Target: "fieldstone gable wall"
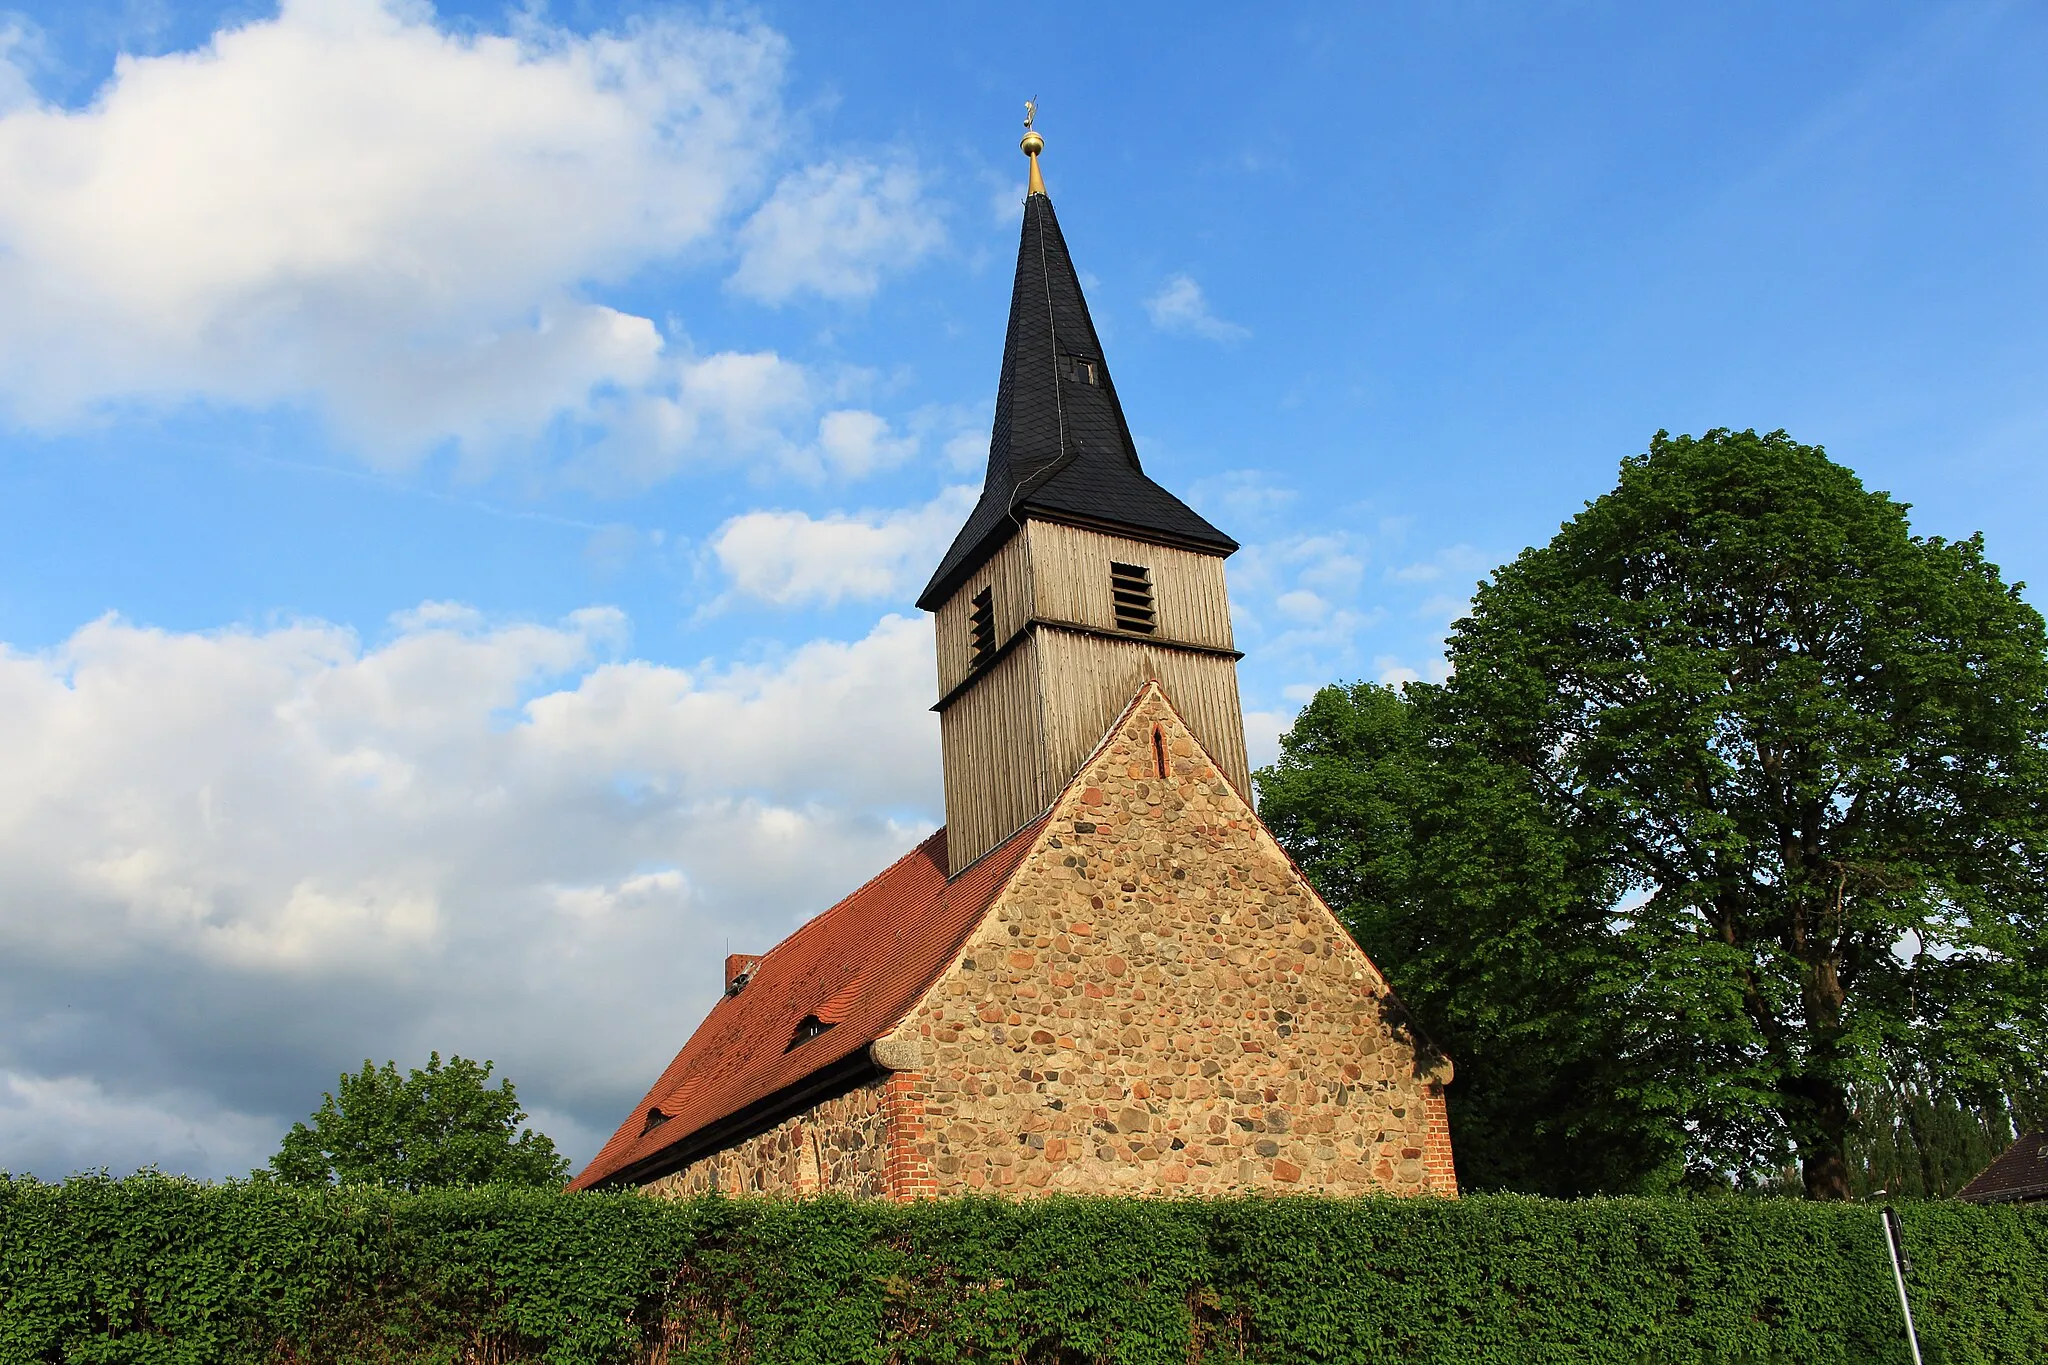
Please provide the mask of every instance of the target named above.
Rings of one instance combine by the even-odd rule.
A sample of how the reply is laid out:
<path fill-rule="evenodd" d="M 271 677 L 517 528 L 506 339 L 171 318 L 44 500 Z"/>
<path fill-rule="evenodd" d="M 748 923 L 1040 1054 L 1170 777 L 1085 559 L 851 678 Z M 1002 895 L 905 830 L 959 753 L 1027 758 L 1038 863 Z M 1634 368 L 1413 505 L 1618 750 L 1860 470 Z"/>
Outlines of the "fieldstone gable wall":
<path fill-rule="evenodd" d="M 1442 1090 L 1451 1068 L 1409 1032 L 1384 980 L 1202 751 L 1155 684 L 1149 685 L 1058 803 L 1051 822 L 956 960 L 877 1050 L 918 1058 L 894 1083 L 921 1091 L 923 1138 L 917 1145 L 936 1191 L 1222 1193 L 1254 1190 L 1456 1194 Z"/>
<path fill-rule="evenodd" d="M 819 1193 L 909 1199 L 972 1191 L 1223 1194 L 1256 1191 L 1456 1195 L 1456 1182 L 1444 1098 L 1452 1067 L 1412 1032 L 1383 978 L 1217 769 L 1155 683 L 1147 685 L 1056 805 L 1049 822 L 961 950 L 901 1022 L 869 1050 L 883 1076 L 650 1184 L 649 1193 Z"/>

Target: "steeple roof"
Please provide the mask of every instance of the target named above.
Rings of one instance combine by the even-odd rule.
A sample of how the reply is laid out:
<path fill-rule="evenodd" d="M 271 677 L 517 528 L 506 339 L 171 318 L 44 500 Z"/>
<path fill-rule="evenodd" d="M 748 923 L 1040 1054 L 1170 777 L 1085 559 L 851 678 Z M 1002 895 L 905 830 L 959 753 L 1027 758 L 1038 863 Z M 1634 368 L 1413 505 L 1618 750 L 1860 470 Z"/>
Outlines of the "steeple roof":
<path fill-rule="evenodd" d="M 1228 556 L 1239 545 L 1143 473 L 1051 201 L 1037 184 L 1027 196 L 984 491 L 917 603 L 933 611 L 1013 533 L 1027 515 L 1089 526 L 1134 538 Z"/>

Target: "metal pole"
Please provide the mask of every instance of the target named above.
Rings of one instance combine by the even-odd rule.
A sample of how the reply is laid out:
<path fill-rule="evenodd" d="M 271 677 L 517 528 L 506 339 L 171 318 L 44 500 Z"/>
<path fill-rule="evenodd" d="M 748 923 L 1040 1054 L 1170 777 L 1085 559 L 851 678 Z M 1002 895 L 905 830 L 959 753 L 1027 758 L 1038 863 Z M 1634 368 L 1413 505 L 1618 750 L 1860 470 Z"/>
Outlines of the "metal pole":
<path fill-rule="evenodd" d="M 1887 1204 L 1880 1213 L 1885 1234 L 1888 1253 L 1905 1325 L 1909 1345 L 1914 1365 L 1923 1365 L 1908 1299 L 1904 1272 L 1911 1264 L 1904 1257 L 1900 1227 L 1894 1208 Z"/>

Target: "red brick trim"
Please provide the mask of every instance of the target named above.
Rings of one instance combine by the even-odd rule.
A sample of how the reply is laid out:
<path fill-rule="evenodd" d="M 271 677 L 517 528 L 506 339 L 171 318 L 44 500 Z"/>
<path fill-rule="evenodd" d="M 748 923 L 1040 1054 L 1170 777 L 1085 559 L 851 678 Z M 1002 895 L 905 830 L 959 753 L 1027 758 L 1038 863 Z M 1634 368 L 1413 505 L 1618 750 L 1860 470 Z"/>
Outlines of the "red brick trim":
<path fill-rule="evenodd" d="M 902 1203 L 937 1196 L 937 1187 L 929 1162 L 930 1147 L 925 1134 L 922 1076 L 914 1072 L 891 1072 L 885 1081 L 884 1097 L 887 1139 L 886 1169 L 888 1197 Z"/>
<path fill-rule="evenodd" d="M 1426 1179 L 1431 1192 L 1445 1197 L 1456 1198 L 1458 1194 L 1444 1086 L 1432 1083 L 1427 1086 L 1425 1101 L 1428 1125 L 1425 1150 Z"/>

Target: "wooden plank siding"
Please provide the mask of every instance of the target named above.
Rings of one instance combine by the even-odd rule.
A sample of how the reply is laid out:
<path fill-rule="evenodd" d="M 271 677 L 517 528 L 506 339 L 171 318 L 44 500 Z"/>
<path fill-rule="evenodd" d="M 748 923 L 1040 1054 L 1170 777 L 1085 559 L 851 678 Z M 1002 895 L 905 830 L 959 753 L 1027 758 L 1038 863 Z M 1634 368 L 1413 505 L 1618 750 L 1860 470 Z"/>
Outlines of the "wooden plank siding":
<path fill-rule="evenodd" d="M 991 587 L 998 647 L 1023 628 L 1031 613 L 1032 588 L 1027 537 L 1015 535 L 934 614 L 940 697 L 965 680 L 970 670 L 969 614 L 973 597 L 986 587 Z"/>
<path fill-rule="evenodd" d="M 1061 785 L 1080 768 L 1131 699 L 1147 680 L 1155 677 L 1196 738 L 1246 800 L 1250 799 L 1248 763 L 1234 661 L 1226 656 L 1195 653 L 1045 627 L 1035 632 L 1032 644 L 1039 655 L 1048 766 Z"/>
<path fill-rule="evenodd" d="M 1039 659 L 1029 642 L 1009 653 L 941 714 L 949 874 L 955 874 L 1042 812 L 1056 795 L 1046 768 L 1044 736 L 1039 706 Z"/>
<path fill-rule="evenodd" d="M 1026 523 L 1033 597 L 1030 614 L 1041 619 L 1115 630 L 1116 623 L 1110 590 L 1110 564 L 1117 561 L 1150 569 L 1159 626 L 1153 638 L 1227 650 L 1233 647 L 1222 557 L 1157 545 L 1066 525 L 1033 520 Z"/>
<path fill-rule="evenodd" d="M 1226 776 L 1249 799 L 1249 776 L 1234 656 L 1230 619 L 1222 558 L 1032 518 L 935 612 L 943 752 L 949 862 L 955 874 L 1044 810 L 1083 763 L 1142 683 L 1154 677 Z M 1150 635 L 1118 630 L 1110 584 L 1111 562 L 1140 565 L 1150 570 L 1157 629 Z M 991 588 L 999 659 L 980 676 L 973 676 L 969 618 L 973 597 Z"/>

